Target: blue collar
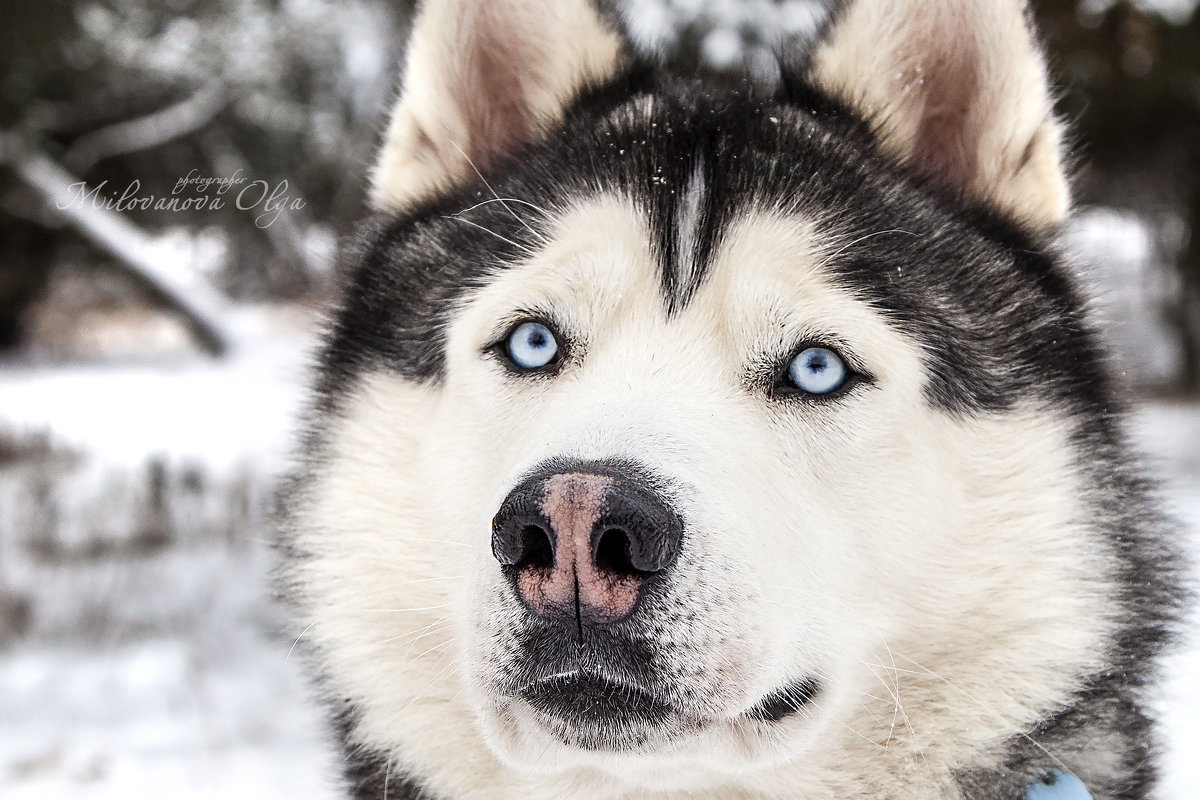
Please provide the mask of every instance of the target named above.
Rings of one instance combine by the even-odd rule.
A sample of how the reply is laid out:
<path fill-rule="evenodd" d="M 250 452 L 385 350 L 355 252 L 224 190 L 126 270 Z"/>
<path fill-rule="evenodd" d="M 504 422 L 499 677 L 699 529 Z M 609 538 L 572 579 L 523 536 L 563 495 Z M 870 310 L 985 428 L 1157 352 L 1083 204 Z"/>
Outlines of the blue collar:
<path fill-rule="evenodd" d="M 1028 786 L 1026 790 L 1024 800 L 1093 800 L 1093 796 L 1081 780 L 1069 773 L 1055 770 L 1049 773 Z"/>

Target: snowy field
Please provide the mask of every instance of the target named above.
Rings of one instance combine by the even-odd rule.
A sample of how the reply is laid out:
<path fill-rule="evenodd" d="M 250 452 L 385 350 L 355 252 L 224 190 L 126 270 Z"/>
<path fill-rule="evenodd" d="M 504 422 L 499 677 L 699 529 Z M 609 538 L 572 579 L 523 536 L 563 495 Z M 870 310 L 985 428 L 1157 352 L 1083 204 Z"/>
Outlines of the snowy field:
<path fill-rule="evenodd" d="M 171 366 L 133 363 L 117 366 L 0 365 L 0 429 L 47 430 L 49 457 L 12 457 L 0 470 L 0 795 L 4 800 L 186 798 L 261 800 L 334 797 L 333 768 L 327 747 L 269 593 L 265 516 L 269 507 L 271 475 L 282 467 L 309 341 L 304 333 L 247 315 L 251 345 L 224 363 L 189 358 Z M 1186 522 L 1193 552 L 1200 553 L 1200 405 L 1158 403 L 1139 411 L 1135 432 L 1165 483 L 1167 497 Z M 1200 639 L 1193 638 L 1174 662 L 1162 705 L 1170 740 L 1163 800 L 1200 799 Z"/>

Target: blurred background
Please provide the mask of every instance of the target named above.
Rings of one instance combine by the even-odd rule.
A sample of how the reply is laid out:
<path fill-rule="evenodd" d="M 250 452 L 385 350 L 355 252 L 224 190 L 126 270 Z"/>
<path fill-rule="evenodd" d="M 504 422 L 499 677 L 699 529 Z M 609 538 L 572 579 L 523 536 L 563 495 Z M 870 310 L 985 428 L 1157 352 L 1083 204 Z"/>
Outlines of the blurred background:
<path fill-rule="evenodd" d="M 331 287 L 331 266 L 338 238 L 364 210 L 365 174 L 393 93 L 413 4 L 399 0 L 8 0 L 0 8 L 0 796 L 7 798 L 332 797 L 332 763 L 270 591 L 269 516 L 303 389 L 305 363 Z M 1075 131 L 1078 213 L 1065 238 L 1099 297 L 1097 310 L 1139 405 L 1133 428 L 1198 554 L 1200 525 L 1200 19 L 1195 0 L 1034 0 L 1066 116 Z M 745 72 L 770 80 L 777 52 L 811 35 L 826 13 L 816 0 L 629 0 L 626 11 L 633 31 L 680 66 L 722 76 Z M 1166 800 L 1200 798 L 1200 727 L 1200 646 L 1194 637 L 1175 660 L 1160 704 L 1169 725 Z"/>

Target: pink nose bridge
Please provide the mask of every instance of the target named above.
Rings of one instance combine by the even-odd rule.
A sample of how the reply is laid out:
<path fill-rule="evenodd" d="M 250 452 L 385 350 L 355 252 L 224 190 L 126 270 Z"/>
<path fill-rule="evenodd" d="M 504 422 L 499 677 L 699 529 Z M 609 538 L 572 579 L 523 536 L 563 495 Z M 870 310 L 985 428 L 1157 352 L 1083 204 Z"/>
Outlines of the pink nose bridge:
<path fill-rule="evenodd" d="M 580 611 L 601 622 L 615 621 L 629 614 L 637 601 L 640 583 L 636 576 L 616 574 L 597 568 L 592 536 L 597 522 L 605 509 L 607 492 L 614 481 L 610 477 L 579 473 L 564 473 L 547 479 L 541 511 L 554 530 L 554 558 L 552 567 L 523 569 L 517 578 L 518 589 L 535 610 L 544 614 L 556 609 L 569 609 L 573 616 L 577 602 Z"/>

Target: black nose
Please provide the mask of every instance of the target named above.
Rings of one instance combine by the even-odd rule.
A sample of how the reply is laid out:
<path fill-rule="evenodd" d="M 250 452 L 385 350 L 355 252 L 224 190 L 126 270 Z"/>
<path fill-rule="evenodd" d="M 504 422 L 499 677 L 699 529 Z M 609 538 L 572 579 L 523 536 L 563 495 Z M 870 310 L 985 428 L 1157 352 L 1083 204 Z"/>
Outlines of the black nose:
<path fill-rule="evenodd" d="M 612 623 L 631 615 L 649 578 L 666 570 L 677 558 L 682 538 L 682 523 L 663 497 L 644 480 L 621 476 L 618 470 L 594 464 L 549 471 L 522 482 L 506 497 L 493 521 L 492 552 L 509 573 L 522 600 L 533 612 L 546 617 L 574 616 L 582 623 Z"/>

